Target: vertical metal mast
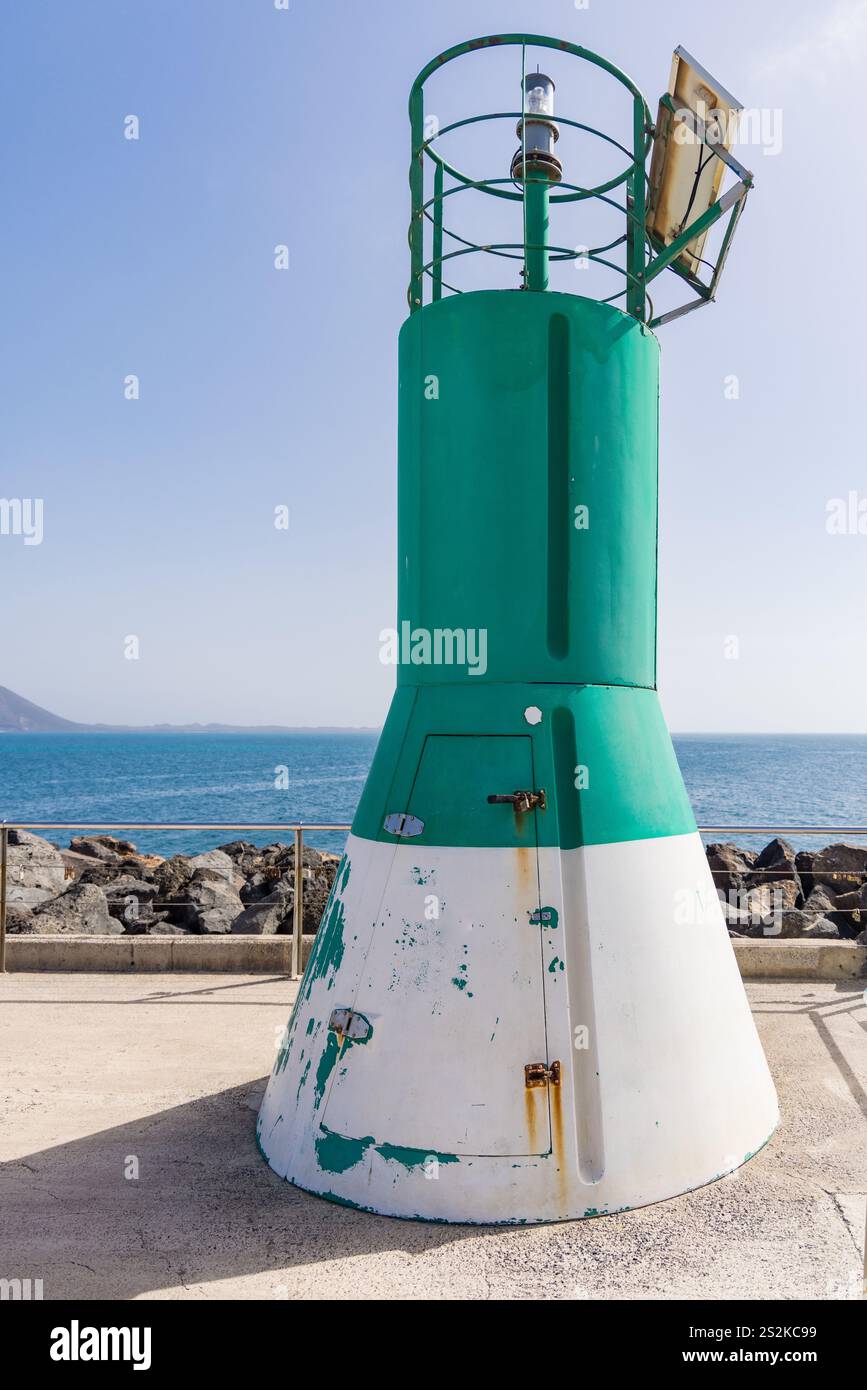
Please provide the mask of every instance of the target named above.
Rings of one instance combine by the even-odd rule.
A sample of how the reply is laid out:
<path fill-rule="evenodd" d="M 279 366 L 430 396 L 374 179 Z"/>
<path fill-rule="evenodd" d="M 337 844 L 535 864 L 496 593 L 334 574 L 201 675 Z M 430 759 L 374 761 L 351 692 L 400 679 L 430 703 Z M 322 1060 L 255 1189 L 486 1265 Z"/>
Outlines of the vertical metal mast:
<path fill-rule="evenodd" d="M 558 127 L 553 123 L 555 83 L 539 71 L 522 77 L 522 115 L 516 130 L 522 145 L 512 161 L 511 176 L 524 186 L 525 289 L 546 290 L 549 283 L 549 200 L 550 186 L 559 182 L 562 176 L 562 166 L 554 154 L 554 145 L 559 137 Z"/>

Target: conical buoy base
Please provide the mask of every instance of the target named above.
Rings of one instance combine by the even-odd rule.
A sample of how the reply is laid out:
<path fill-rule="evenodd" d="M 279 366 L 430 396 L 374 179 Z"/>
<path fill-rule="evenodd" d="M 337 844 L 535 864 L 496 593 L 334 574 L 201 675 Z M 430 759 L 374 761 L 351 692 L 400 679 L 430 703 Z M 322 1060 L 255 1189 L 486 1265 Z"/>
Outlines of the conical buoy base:
<path fill-rule="evenodd" d="M 446 727 L 433 707 L 442 692 L 398 693 L 259 1117 L 259 1144 L 273 1170 L 308 1191 L 388 1215 L 460 1222 L 538 1222 L 624 1211 L 692 1190 L 733 1170 L 764 1145 L 777 1123 L 776 1097 L 655 693 L 644 689 L 532 687 L 452 693 Z M 520 789 L 545 792 L 544 805 L 523 813 L 486 798 Z M 565 815 L 580 762 L 579 747 L 592 770 L 577 822 Z M 385 831 L 386 817 L 403 815 L 404 835 Z M 635 755 L 623 757 L 626 731 Z"/>

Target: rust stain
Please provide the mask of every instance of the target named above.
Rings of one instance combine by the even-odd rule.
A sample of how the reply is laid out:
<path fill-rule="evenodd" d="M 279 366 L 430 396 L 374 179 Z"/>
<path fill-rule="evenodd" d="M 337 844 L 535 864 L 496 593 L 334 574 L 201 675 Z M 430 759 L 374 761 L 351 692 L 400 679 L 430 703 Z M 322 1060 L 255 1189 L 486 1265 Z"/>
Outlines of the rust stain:
<path fill-rule="evenodd" d="M 546 1087 L 525 1087 L 524 1092 L 526 1122 L 529 1140 L 529 1149 L 532 1154 L 538 1152 L 537 1130 L 538 1108 L 535 1097 L 545 1094 Z"/>
<path fill-rule="evenodd" d="M 550 1101 L 551 1115 L 552 1149 L 555 1157 L 561 1164 L 563 1151 L 562 1085 L 549 1085 L 547 1089 Z"/>
<path fill-rule="evenodd" d="M 534 852 L 532 846 L 518 846 L 515 851 L 516 855 L 516 888 L 522 900 L 533 886 L 535 878 Z"/>
<path fill-rule="evenodd" d="M 563 1131 L 562 1094 L 564 1089 L 562 1084 L 547 1086 L 550 1106 L 552 1151 L 552 1156 L 556 1165 L 556 1179 L 559 1197 L 565 1211 L 568 1198 Z"/>

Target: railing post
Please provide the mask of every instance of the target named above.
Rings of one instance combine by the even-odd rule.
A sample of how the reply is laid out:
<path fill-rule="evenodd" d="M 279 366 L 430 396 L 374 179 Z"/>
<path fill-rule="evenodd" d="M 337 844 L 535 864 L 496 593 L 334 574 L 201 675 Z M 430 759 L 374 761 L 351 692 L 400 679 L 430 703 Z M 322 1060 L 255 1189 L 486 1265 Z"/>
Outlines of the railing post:
<path fill-rule="evenodd" d="M 8 827 L 4 822 L 0 828 L 0 973 L 6 973 L 6 923 L 7 891 L 7 861 Z"/>
<path fill-rule="evenodd" d="M 424 159 L 424 94 L 421 86 L 413 86 L 410 101 L 411 139 L 411 161 L 409 178 L 411 193 L 411 221 L 409 231 L 409 240 L 411 255 L 411 277 L 408 296 L 410 312 L 416 312 L 423 304 L 424 232 L 424 215 L 423 211 L 425 178 Z"/>
<path fill-rule="evenodd" d="M 637 94 L 634 99 L 633 118 L 633 145 L 634 165 L 632 173 L 627 181 L 627 253 L 626 260 L 627 276 L 627 312 L 643 322 L 646 316 L 645 259 L 646 175 L 646 138 L 644 102 Z"/>
<path fill-rule="evenodd" d="M 432 297 L 433 301 L 439 301 L 442 297 L 443 216 L 443 198 L 444 182 L 442 165 L 438 162 L 435 167 L 434 182 L 433 238 L 432 251 L 432 272 L 433 282 Z"/>
<path fill-rule="evenodd" d="M 303 829 L 297 826 L 294 833 L 295 857 L 295 881 L 291 967 L 291 979 L 299 979 L 302 973 L 303 902 Z"/>

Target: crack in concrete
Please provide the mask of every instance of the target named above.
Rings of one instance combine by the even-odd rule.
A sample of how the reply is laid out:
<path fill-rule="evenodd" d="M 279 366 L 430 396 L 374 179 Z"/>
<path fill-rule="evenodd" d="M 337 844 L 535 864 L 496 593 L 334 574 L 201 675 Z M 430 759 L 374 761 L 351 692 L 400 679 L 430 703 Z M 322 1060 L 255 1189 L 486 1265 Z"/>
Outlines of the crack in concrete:
<path fill-rule="evenodd" d="M 829 1192 L 829 1195 L 832 1199 L 834 1206 L 841 1218 L 852 1241 L 856 1254 L 860 1260 L 863 1256 L 863 1252 L 859 1241 L 857 1232 L 853 1229 L 852 1225 L 839 1199 L 840 1194 Z"/>

